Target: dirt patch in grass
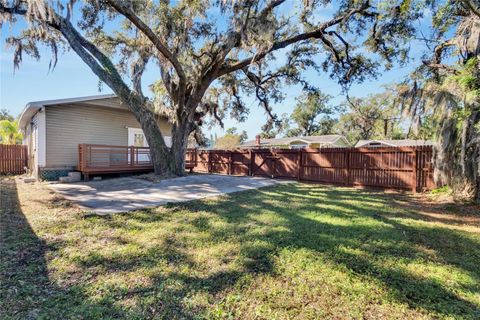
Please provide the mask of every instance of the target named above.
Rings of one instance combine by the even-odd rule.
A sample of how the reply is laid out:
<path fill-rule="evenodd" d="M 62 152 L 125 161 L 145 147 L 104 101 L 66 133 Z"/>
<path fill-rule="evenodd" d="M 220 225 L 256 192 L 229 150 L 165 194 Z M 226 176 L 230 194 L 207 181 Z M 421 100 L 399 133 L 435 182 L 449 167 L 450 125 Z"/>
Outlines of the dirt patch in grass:
<path fill-rule="evenodd" d="M 478 319 L 480 315 L 480 229 L 476 207 L 451 203 L 435 203 L 421 197 L 306 184 L 282 185 L 210 199 L 108 216 L 90 216 L 48 190 L 45 185 L 16 183 L 14 179 L 0 179 L 1 270 L 0 313 L 3 319 L 45 318 L 128 319 L 162 318 L 171 319 L 324 319 L 461 319 Z"/>
<path fill-rule="evenodd" d="M 416 218 L 428 221 L 460 226 L 465 225 L 470 225 L 480 227 L 480 204 L 470 203 L 455 202 L 451 196 L 443 197 L 433 197 L 427 194 L 419 194 L 414 196 L 396 196 L 393 202 L 398 208 L 411 210 Z"/>

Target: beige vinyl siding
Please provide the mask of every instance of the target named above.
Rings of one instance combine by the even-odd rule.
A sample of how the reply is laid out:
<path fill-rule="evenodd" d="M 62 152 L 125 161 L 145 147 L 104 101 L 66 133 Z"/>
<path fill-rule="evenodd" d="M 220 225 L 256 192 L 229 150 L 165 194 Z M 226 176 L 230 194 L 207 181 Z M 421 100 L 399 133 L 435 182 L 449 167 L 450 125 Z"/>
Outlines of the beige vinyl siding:
<path fill-rule="evenodd" d="M 78 163 L 78 145 L 83 143 L 92 144 L 101 144 L 126 146 L 128 142 L 128 127 L 140 128 L 140 126 L 130 111 L 126 110 L 101 107 L 71 104 L 73 105 L 66 105 L 50 106 L 46 107 L 46 166 L 50 168 L 76 166 Z M 169 136 L 171 132 L 171 125 L 166 121 L 162 120 L 160 126 L 162 133 Z"/>

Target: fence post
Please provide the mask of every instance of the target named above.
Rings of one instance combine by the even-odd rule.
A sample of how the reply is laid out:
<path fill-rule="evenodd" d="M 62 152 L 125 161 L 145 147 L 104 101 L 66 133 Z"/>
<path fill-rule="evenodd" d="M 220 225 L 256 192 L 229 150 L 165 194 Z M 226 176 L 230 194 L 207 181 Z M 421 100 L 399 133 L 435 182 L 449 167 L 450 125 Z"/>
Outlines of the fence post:
<path fill-rule="evenodd" d="M 250 150 L 250 157 L 249 172 L 249 176 L 254 176 L 254 171 L 255 155 L 255 151 L 251 149 Z"/>
<path fill-rule="evenodd" d="M 415 148 L 413 148 L 413 163 L 412 182 L 412 192 L 415 193 L 417 192 L 417 149 Z"/>
<path fill-rule="evenodd" d="M 198 167 L 197 166 L 197 150 L 198 149 L 194 148 L 193 153 L 193 168 L 194 168 Z M 193 171 L 193 170 L 192 168 L 192 173 Z"/>
<path fill-rule="evenodd" d="M 423 146 L 417 147 L 418 149 L 416 155 L 417 161 L 416 159 L 417 165 L 417 185 L 416 183 L 417 189 L 417 193 L 418 191 L 422 192 L 424 188 L 425 175 L 425 171 L 424 152 Z"/>
<path fill-rule="evenodd" d="M 272 148 L 270 150 L 272 162 L 272 173 L 271 177 L 272 179 L 275 178 L 276 166 L 276 154 Z"/>
<path fill-rule="evenodd" d="M 297 176 L 297 180 L 299 181 L 301 180 L 302 166 L 302 160 L 303 148 L 299 148 L 297 152 L 297 171 L 298 169 Z"/>
<path fill-rule="evenodd" d="M 197 148 L 194 148 L 194 167 L 197 168 L 198 164 L 198 159 Z"/>
<path fill-rule="evenodd" d="M 207 169 L 207 173 L 210 173 L 211 171 L 211 158 L 210 153 L 211 155 L 211 150 L 208 150 L 208 156 Z"/>
<path fill-rule="evenodd" d="M 429 145 L 424 152 L 426 153 L 424 156 L 426 159 L 424 163 L 424 166 L 426 166 L 426 185 L 426 189 L 429 190 L 435 187 L 435 182 L 433 181 L 432 170 L 432 166 L 433 148 Z"/>
<path fill-rule="evenodd" d="M 350 185 L 350 149 L 346 149 L 345 155 L 346 157 L 346 184 L 349 185 Z"/>

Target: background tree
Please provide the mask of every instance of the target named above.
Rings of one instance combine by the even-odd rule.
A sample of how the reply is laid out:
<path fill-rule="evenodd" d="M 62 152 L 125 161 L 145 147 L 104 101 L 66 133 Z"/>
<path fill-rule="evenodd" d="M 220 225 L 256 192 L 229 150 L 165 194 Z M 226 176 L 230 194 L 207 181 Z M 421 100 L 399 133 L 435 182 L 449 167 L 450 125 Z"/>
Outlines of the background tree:
<path fill-rule="evenodd" d="M 2 0 L 0 4 L 0 22 L 14 24 L 22 19 L 26 22 L 8 30 L 22 30 L 7 39 L 7 44 L 14 48 L 14 64 L 17 68 L 25 53 L 39 59 L 38 44 L 44 44 L 52 48 L 53 56 L 51 67 L 56 66 L 58 47 L 71 48 L 133 113 L 143 129 L 150 147 L 153 166 L 157 174 L 184 174 L 184 158 L 188 136 L 201 125 L 208 114 L 221 123 L 222 115 L 228 114 L 239 120 L 244 119 L 248 111 L 241 97 L 253 94 L 271 119 L 276 119 L 271 105 L 285 98 L 280 86 L 299 84 L 307 90 L 313 87 L 302 77 L 307 68 L 326 72 L 344 86 L 375 75 L 380 64 L 389 69 L 395 60 L 404 61 L 408 47 L 408 38 L 414 34 L 413 25 L 422 14 L 416 1 L 383 1 L 372 3 L 368 0 L 348 1 L 303 1 L 293 2 L 284 0 L 190 1 L 87 0 L 83 1 Z M 157 68 L 159 74 L 158 81 L 150 85 L 155 95 L 153 100 L 146 97 L 142 89 L 142 78 L 147 67 Z M 158 115 L 166 115 L 172 123 L 172 148 L 167 147 L 156 121 Z M 72 14 L 83 14 L 76 25 L 72 21 Z M 326 10 L 334 13 L 329 17 L 321 20 Z M 285 58 L 275 61 L 277 51 Z M 107 23 L 114 24 L 114 28 L 108 27 Z"/>
<path fill-rule="evenodd" d="M 289 114 L 284 113 L 280 117 L 276 116 L 273 118 L 268 119 L 266 123 L 261 127 L 260 137 L 264 139 L 269 139 L 274 138 L 278 136 L 286 134 L 290 130 L 290 126 L 291 122 Z"/>
<path fill-rule="evenodd" d="M 263 131 L 263 129 L 259 136 L 263 139 L 271 139 L 276 137 L 278 133 L 278 132 L 273 129 L 265 129 L 269 131 Z"/>
<path fill-rule="evenodd" d="M 248 135 L 247 135 L 246 131 L 242 131 L 242 133 L 238 134 L 237 129 L 238 128 L 233 127 L 226 130 L 226 134 L 222 137 L 217 138 L 215 142 L 214 148 L 217 149 L 233 149 L 237 148 L 240 144 L 248 139 Z"/>
<path fill-rule="evenodd" d="M 437 141 L 434 165 L 435 171 L 435 178 L 438 183 L 451 185 L 457 197 L 480 200 L 480 35 L 480 6 L 478 1 L 460 0 L 437 3 L 433 2 L 433 12 L 432 23 L 434 30 L 428 42 L 436 44 L 419 69 L 412 75 L 412 79 L 398 90 L 403 99 L 399 102 L 412 121 L 411 134 L 416 135 L 430 129 Z"/>
<path fill-rule="evenodd" d="M 18 125 L 18 121 L 2 120 L 0 122 L 0 143 L 5 144 L 21 144 L 22 142 L 23 136 L 20 131 Z"/>
<path fill-rule="evenodd" d="M 9 113 L 7 109 L 0 109 L 0 121 L 3 120 L 14 121 L 14 117 L 11 115 Z"/>
<path fill-rule="evenodd" d="M 335 113 L 335 108 L 328 104 L 332 97 L 319 91 L 303 93 L 297 100 L 297 103 L 289 119 L 291 119 L 293 127 L 287 131 L 287 136 L 293 137 L 294 136 L 308 136 L 330 134 L 335 120 L 331 116 Z"/>
<path fill-rule="evenodd" d="M 240 142 L 244 142 L 248 139 L 248 135 L 246 131 L 244 130 L 239 134 L 236 127 L 232 127 L 226 130 L 226 132 L 227 135 L 238 135 L 240 139 Z"/>
<path fill-rule="evenodd" d="M 334 126 L 337 132 L 346 136 L 348 140 L 355 144 L 358 140 L 379 139 L 400 139 L 405 137 L 400 125 L 400 109 L 395 103 L 395 98 L 392 91 L 388 90 L 385 92 L 369 96 L 365 98 L 359 98 L 349 97 L 344 104 L 344 112 L 340 117 L 338 123 Z"/>

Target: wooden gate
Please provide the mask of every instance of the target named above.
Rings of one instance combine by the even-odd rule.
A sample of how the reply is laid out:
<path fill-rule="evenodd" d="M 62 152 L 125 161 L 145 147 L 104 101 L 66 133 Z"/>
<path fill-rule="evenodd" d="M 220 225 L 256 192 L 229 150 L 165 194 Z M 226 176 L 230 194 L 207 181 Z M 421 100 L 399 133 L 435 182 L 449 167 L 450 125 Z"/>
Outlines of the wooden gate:
<path fill-rule="evenodd" d="M 252 176 L 267 176 L 273 178 L 275 177 L 275 166 L 277 161 L 277 157 L 273 151 L 269 149 L 259 149 L 253 151 L 252 156 L 253 157 L 252 162 Z"/>
<path fill-rule="evenodd" d="M 9 174 L 21 174 L 26 172 L 26 168 L 28 168 L 28 154 L 26 145 L 6 145 L 0 144 L 0 174 L 4 175 Z"/>

